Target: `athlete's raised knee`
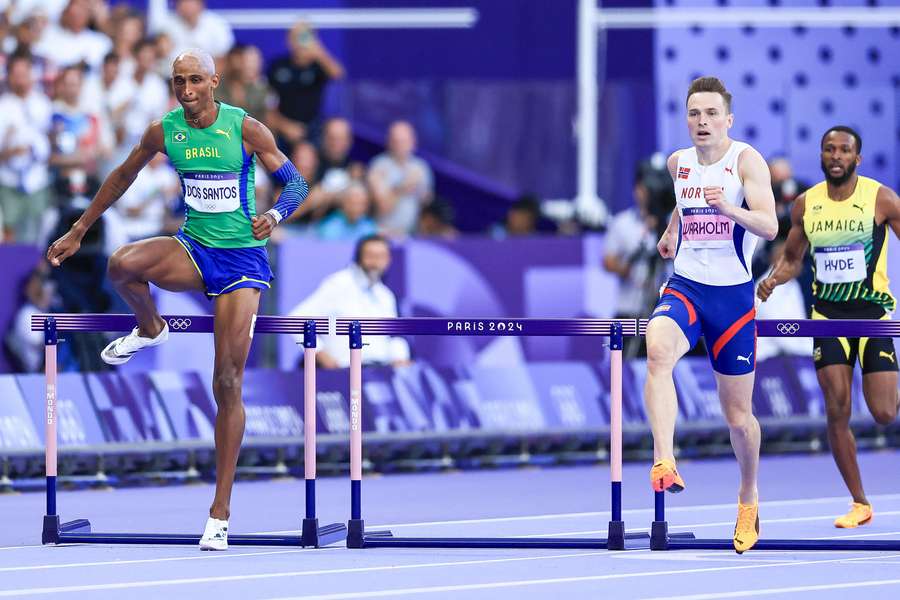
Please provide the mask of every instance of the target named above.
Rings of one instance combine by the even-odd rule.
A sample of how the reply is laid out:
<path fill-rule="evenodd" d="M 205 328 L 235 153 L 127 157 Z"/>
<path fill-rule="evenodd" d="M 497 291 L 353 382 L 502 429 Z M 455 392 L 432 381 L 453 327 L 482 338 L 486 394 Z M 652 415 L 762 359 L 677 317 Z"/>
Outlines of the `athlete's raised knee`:
<path fill-rule="evenodd" d="M 888 425 L 894 422 L 898 413 L 898 408 L 896 404 L 892 407 L 879 407 L 872 410 L 871 412 L 874 419 L 879 425 Z"/>
<path fill-rule="evenodd" d="M 108 275 L 113 282 L 121 282 L 135 279 L 139 272 L 139 265 L 135 255 L 135 244 L 125 244 L 116 250 L 110 257 L 108 263 Z"/>

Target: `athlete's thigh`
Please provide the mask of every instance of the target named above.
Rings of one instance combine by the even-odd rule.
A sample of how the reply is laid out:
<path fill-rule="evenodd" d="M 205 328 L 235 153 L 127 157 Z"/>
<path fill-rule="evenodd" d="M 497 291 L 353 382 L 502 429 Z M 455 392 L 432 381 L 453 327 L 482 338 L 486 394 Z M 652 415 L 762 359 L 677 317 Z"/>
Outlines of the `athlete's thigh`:
<path fill-rule="evenodd" d="M 677 361 L 696 344 L 700 334 L 700 325 L 693 302 L 683 294 L 667 289 L 660 299 L 651 315 L 645 336 L 648 349 L 648 355 L 655 349 L 663 350 Z"/>
<path fill-rule="evenodd" d="M 259 306 L 260 292 L 259 288 L 241 288 L 215 298 L 214 319 L 215 361 L 216 368 L 233 368 L 243 370 L 252 340 L 256 314 Z"/>
<path fill-rule="evenodd" d="M 896 353 L 892 338 L 862 338 L 860 342 L 859 357 L 863 372 L 863 390 L 865 399 L 870 411 L 873 415 L 894 415 L 897 410 L 898 367 L 896 361 Z"/>
<path fill-rule="evenodd" d="M 150 282 L 163 289 L 176 292 L 196 290 L 201 291 L 205 290 L 202 278 L 184 247 L 172 237 L 159 236 L 127 244 L 116 251 L 114 256 L 125 263 L 129 272 L 140 274 L 142 279 Z"/>
<path fill-rule="evenodd" d="M 733 286 L 724 286 L 720 289 L 711 291 L 704 300 L 700 316 L 703 334 L 712 368 L 718 374 L 733 376 L 747 375 L 755 371 L 756 326 L 752 283 Z"/>

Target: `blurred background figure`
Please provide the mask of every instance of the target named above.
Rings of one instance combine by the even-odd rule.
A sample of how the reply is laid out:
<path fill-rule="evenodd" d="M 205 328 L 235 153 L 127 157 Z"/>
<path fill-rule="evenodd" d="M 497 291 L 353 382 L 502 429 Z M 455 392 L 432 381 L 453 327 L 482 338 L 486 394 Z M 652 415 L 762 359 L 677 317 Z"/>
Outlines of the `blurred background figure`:
<path fill-rule="evenodd" d="M 658 297 L 658 291 L 664 264 L 657 251 L 658 233 L 658 218 L 649 212 L 650 192 L 645 182 L 645 172 L 640 167 L 635 174 L 633 192 L 634 206 L 618 213 L 611 220 L 604 242 L 605 253 L 602 260 L 603 268 L 617 277 L 619 285 L 614 318 L 647 318 Z M 645 338 L 626 336 L 623 352 L 626 357 L 646 356 Z"/>
<path fill-rule="evenodd" d="M 252 116 L 271 127 L 274 120 L 272 115 L 277 104 L 277 97 L 262 75 L 262 57 L 258 48 L 244 44 L 236 44 L 229 50 L 225 63 L 225 70 L 220 80 L 220 84 L 215 93 L 218 100 L 244 109 Z"/>
<path fill-rule="evenodd" d="M 317 234 L 321 239 L 347 241 L 355 241 L 359 239 L 376 233 L 377 228 L 374 220 L 370 217 L 371 203 L 369 192 L 363 184 L 358 182 L 351 182 L 339 195 L 340 199 L 338 208 L 326 216 L 317 226 Z"/>
<path fill-rule="evenodd" d="M 421 208 L 416 229 L 416 236 L 423 237 L 453 239 L 460 234 L 454 226 L 455 212 L 452 204 L 440 197 L 435 197 L 433 201 Z"/>
<path fill-rule="evenodd" d="M 35 48 L 35 53 L 44 57 L 61 67 L 83 64 L 92 71 L 98 71 L 104 57 L 112 48 L 112 42 L 106 34 L 89 29 L 92 16 L 92 6 L 90 0 L 70 0 L 61 14 L 58 24 L 51 22 L 42 35 Z"/>
<path fill-rule="evenodd" d="M 4 348 L 14 367 L 19 372 L 38 372 L 43 369 L 45 352 L 44 335 L 43 331 L 31 331 L 31 315 L 49 312 L 54 301 L 56 287 L 50 276 L 48 263 L 42 261 L 29 275 L 22 286 L 22 305 L 16 313 L 11 326 L 4 339 Z"/>
<path fill-rule="evenodd" d="M 312 295 L 302 301 L 290 312 L 291 316 L 327 315 L 338 317 L 398 317 L 398 312 L 395 294 L 381 281 L 391 262 L 391 248 L 387 239 L 378 235 L 370 235 L 359 240 L 356 245 L 352 264 L 324 279 Z M 362 353 L 363 364 L 403 366 L 410 362 L 409 346 L 403 338 L 371 335 L 367 337 Z M 350 367 L 350 351 L 345 336 L 320 336 L 318 336 L 316 361 L 318 366 L 329 369 Z M 302 344 L 302 335 L 298 339 Z"/>
<path fill-rule="evenodd" d="M 173 233 L 167 219 L 178 202 L 181 189 L 179 177 L 163 153 L 158 153 L 144 169 L 140 171 L 136 179 L 114 206 L 119 218 L 119 225 L 129 242 L 165 233 Z"/>
<path fill-rule="evenodd" d="M 231 27 L 223 17 L 207 8 L 205 0 L 176 0 L 174 13 L 155 14 L 151 11 L 151 19 L 150 28 L 153 33 L 164 32 L 171 39 L 171 50 L 168 57 L 169 67 L 179 53 L 190 48 L 199 48 L 208 52 L 215 58 L 218 72 L 222 71 L 226 54 L 234 42 L 234 35 Z"/>
<path fill-rule="evenodd" d="M 79 66 L 64 67 L 58 76 L 55 91 L 50 137 L 52 151 L 49 163 L 53 169 L 56 180 L 65 186 L 86 185 L 78 192 L 85 193 L 99 187 L 100 163 L 111 155 L 115 141 L 114 135 L 107 122 L 98 114 L 96 105 L 86 107 L 82 101 L 83 69 Z"/>
<path fill-rule="evenodd" d="M 9 91 L 0 96 L 0 211 L 3 215 L 4 225 L 3 237 L 7 242 L 38 243 L 42 215 L 51 205 L 50 178 L 47 164 L 50 154 L 49 132 L 53 110 L 51 103 L 43 91 L 35 88 L 32 67 L 32 58 L 26 54 L 17 54 L 10 57 L 7 63 L 7 79 Z"/>
<path fill-rule="evenodd" d="M 503 226 L 493 228 L 493 237 L 501 239 L 508 237 L 522 237 L 534 235 L 538 232 L 537 226 L 540 219 L 540 202 L 538 197 L 532 194 L 525 194 L 516 199 L 508 208 Z"/>
<path fill-rule="evenodd" d="M 299 22 L 290 29 L 287 38 L 289 53 L 273 61 L 268 69 L 267 76 L 270 84 L 279 96 L 278 112 L 284 119 L 279 130 L 283 144 L 291 146 L 304 138 L 317 141 L 320 135 L 322 94 L 328 82 L 341 79 L 344 75 L 344 68 L 320 42 L 314 30 L 307 23 Z"/>
<path fill-rule="evenodd" d="M 404 237 L 414 232 L 421 207 L 430 202 L 433 196 L 433 174 L 427 163 L 415 155 L 416 145 L 416 134 L 411 124 L 406 121 L 396 121 L 390 125 L 386 143 L 387 151 L 374 157 L 370 163 L 368 177 L 375 201 L 375 213 L 380 229 L 387 235 L 394 237 Z"/>

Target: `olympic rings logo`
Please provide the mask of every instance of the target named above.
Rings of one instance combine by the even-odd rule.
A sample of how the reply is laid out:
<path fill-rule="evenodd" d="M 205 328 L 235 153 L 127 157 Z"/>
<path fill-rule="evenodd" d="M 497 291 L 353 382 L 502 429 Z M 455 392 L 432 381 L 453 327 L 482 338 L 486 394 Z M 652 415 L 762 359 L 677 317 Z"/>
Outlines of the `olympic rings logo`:
<path fill-rule="evenodd" d="M 777 323 L 777 329 L 781 334 L 788 335 L 795 335 L 799 330 L 801 326 L 797 323 Z"/>
<path fill-rule="evenodd" d="M 170 318 L 168 322 L 171 328 L 177 330 L 184 330 L 188 329 L 191 325 L 191 319 L 187 318 L 184 319 L 180 318 Z"/>

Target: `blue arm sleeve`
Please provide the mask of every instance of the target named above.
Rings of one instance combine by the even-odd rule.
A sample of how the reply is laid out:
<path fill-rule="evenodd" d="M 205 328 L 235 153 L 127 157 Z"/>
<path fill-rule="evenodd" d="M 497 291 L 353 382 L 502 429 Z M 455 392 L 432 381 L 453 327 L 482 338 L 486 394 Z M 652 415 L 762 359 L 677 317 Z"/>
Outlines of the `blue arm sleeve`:
<path fill-rule="evenodd" d="M 309 186 L 303 177 L 289 159 L 274 173 L 272 174 L 275 181 L 282 185 L 283 189 L 279 198 L 272 209 L 280 215 L 279 222 L 284 219 L 289 217 L 300 205 L 307 196 L 309 192 Z"/>

